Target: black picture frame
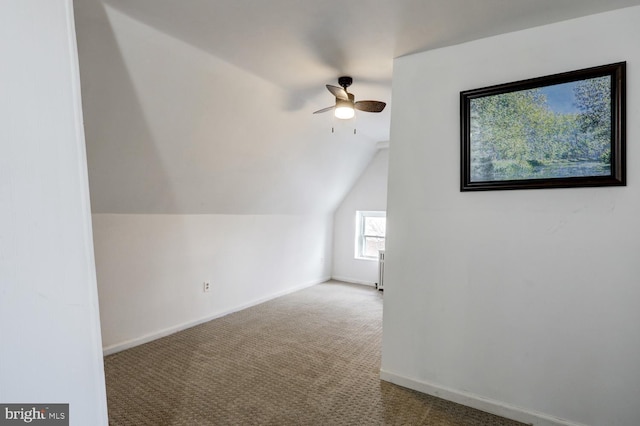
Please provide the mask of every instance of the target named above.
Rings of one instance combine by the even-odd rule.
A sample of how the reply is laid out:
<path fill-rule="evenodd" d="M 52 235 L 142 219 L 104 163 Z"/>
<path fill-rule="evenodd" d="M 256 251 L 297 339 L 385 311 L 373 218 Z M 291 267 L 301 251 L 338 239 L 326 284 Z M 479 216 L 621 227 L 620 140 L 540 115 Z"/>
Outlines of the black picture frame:
<path fill-rule="evenodd" d="M 461 140 L 461 191 L 471 191 L 607 186 L 626 186 L 625 123 L 626 61 L 611 64 L 460 92 Z"/>

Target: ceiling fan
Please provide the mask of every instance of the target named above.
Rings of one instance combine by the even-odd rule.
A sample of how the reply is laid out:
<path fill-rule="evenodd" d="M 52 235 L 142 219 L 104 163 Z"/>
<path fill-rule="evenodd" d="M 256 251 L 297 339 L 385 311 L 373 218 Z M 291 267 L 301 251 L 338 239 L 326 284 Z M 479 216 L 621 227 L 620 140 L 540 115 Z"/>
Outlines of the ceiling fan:
<path fill-rule="evenodd" d="M 354 117 L 355 113 L 355 109 L 366 112 L 380 113 L 385 108 L 386 104 L 385 102 L 370 100 L 359 101 L 355 102 L 355 98 L 353 94 L 347 92 L 346 88 L 351 85 L 353 81 L 352 77 L 347 76 L 339 77 L 338 82 L 341 87 L 330 85 L 326 85 L 327 89 L 336 97 L 336 105 L 321 109 L 312 114 L 316 114 L 334 110 L 335 117 L 342 119 L 349 119 Z"/>

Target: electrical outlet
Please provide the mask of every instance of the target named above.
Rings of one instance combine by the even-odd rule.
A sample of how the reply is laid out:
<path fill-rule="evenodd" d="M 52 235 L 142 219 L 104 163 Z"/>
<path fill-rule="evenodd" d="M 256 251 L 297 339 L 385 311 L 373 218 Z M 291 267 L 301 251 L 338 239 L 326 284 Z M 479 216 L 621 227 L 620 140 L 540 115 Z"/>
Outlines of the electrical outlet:
<path fill-rule="evenodd" d="M 211 285 L 209 281 L 205 281 L 204 283 L 203 281 L 203 292 L 209 292 L 210 290 Z"/>

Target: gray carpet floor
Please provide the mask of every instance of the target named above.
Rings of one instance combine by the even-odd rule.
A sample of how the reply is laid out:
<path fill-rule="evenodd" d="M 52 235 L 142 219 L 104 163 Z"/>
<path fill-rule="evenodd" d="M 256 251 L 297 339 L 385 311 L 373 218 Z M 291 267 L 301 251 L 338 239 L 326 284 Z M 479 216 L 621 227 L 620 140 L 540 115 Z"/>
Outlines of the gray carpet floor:
<path fill-rule="evenodd" d="M 104 358 L 110 425 L 420 425 L 521 425 L 519 423 L 380 381 L 379 376 L 382 329 L 382 294 L 371 287 L 329 282 L 308 288 L 128 350 Z"/>

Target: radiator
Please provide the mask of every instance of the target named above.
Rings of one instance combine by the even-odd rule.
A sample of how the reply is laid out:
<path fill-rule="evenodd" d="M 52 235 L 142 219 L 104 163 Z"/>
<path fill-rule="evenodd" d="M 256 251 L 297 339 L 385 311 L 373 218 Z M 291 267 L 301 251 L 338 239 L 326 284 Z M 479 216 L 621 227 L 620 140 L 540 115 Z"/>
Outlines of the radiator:
<path fill-rule="evenodd" d="M 378 264 L 379 268 L 379 273 L 378 282 L 376 286 L 377 290 L 384 290 L 384 265 L 385 251 L 383 250 L 379 250 Z"/>

